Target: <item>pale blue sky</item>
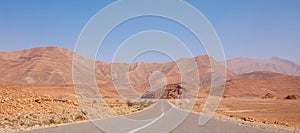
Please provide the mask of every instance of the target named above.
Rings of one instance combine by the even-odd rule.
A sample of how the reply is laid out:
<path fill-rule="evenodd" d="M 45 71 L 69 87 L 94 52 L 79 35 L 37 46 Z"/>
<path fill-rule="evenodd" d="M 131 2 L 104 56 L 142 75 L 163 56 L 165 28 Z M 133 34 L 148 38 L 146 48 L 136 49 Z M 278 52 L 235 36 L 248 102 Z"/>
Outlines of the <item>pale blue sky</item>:
<path fill-rule="evenodd" d="M 264 59 L 270 58 L 276 56 L 300 62 L 300 0 L 226 0 L 222 1 L 216 0 L 185 0 L 195 7 L 205 15 L 214 27 L 220 38 L 227 58 L 240 57 L 240 56 L 253 58 Z M 28 0 L 24 1 L 16 0 L 0 0 L 0 51 L 11 51 L 29 48 L 47 46 L 57 46 L 73 50 L 77 39 L 82 29 L 89 19 L 100 10 L 114 1 L 106 0 L 42 0 Z M 169 32 L 175 35 L 184 41 L 191 50 L 195 56 L 205 54 L 203 48 L 199 47 L 199 43 L 195 37 L 189 35 L 191 33 L 180 25 L 172 21 L 157 17 L 150 17 L 148 16 L 126 21 L 112 32 L 104 42 L 99 59 L 106 61 L 110 61 L 113 53 L 123 40 L 137 32 L 145 30 L 161 30 Z M 156 60 L 161 61 L 166 61 L 161 53 L 151 58 L 143 57 L 139 60 L 152 61 Z"/>

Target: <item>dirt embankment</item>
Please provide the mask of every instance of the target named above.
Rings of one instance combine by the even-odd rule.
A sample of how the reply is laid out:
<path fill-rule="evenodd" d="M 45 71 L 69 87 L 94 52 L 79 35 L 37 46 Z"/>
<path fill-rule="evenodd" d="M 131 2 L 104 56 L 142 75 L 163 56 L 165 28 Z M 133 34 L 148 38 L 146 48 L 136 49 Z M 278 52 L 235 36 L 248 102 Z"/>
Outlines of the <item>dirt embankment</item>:
<path fill-rule="evenodd" d="M 78 121 L 82 121 L 90 119 L 99 119 L 108 118 L 117 115 L 124 115 L 144 110 L 145 109 L 154 103 L 154 101 L 136 101 L 120 99 L 116 99 L 106 100 L 104 104 L 89 101 L 86 103 L 72 100 L 58 99 L 51 97 L 41 96 L 35 95 L 17 90 L 5 88 L 0 88 L 0 132 L 4 131 L 19 131 L 45 127 L 46 126 L 52 126 L 61 124 L 66 123 L 73 123 Z M 112 111 L 115 113 L 110 113 Z"/>
<path fill-rule="evenodd" d="M 81 121 L 87 119 L 86 115 L 78 106 L 78 102 L 69 100 L 55 99 L 49 97 L 45 97 L 37 96 L 11 89 L 4 88 L 0 88 L 0 128 L 14 131 L 23 130 L 27 128 L 58 124 L 65 123 L 70 123 L 76 121 Z"/>
<path fill-rule="evenodd" d="M 300 104 L 299 100 L 274 99 L 223 99 L 220 104 L 216 112 L 216 114 L 233 118 L 236 118 L 244 121 L 253 122 L 258 122 L 268 124 L 273 124 L 296 128 L 300 128 Z M 203 106 L 205 102 L 205 100 L 198 100 L 192 109 L 196 112 L 202 112 Z"/>

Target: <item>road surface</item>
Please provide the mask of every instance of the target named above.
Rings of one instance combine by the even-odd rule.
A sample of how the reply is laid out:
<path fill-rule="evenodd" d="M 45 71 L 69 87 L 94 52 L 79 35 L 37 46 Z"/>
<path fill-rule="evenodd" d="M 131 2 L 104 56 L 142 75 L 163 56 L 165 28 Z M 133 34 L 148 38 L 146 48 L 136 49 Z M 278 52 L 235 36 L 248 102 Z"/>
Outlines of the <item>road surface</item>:
<path fill-rule="evenodd" d="M 141 112 L 122 117 L 115 117 L 107 119 L 73 124 L 55 127 L 41 129 L 23 132 L 26 133 L 103 133 L 107 132 L 112 133 L 126 133 L 124 132 L 133 133 L 135 132 L 140 133 L 158 133 L 162 132 L 185 133 L 214 132 L 219 133 L 231 133 L 235 132 L 252 133 L 268 132 L 261 129 L 250 127 L 230 121 L 217 119 L 212 117 L 205 125 L 201 126 L 198 124 L 200 115 L 195 113 L 190 113 L 173 107 L 166 101 L 159 101 L 154 105 L 150 108 Z"/>

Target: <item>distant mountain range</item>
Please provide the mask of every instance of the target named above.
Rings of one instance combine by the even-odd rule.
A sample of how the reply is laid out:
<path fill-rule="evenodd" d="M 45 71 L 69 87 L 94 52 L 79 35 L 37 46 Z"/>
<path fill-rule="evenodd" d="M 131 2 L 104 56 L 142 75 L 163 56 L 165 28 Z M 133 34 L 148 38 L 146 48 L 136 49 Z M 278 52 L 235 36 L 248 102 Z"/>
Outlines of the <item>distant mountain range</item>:
<path fill-rule="evenodd" d="M 239 58 L 235 58 L 227 61 L 227 67 L 231 70 L 237 74 L 250 73 L 250 72 L 261 71 L 267 71 L 284 74 L 296 76 L 300 76 L 300 64 L 298 63 L 276 57 L 266 60 L 262 60 L 247 58 L 241 57 Z"/>
<path fill-rule="evenodd" d="M 0 85 L 20 89 L 24 91 L 38 93 L 36 94 L 68 96 L 68 92 L 74 95 L 74 91 L 72 89 L 72 61 L 74 53 L 66 49 L 55 47 L 44 47 L 40 48 L 36 48 L 10 52 L 0 52 Z M 116 97 L 118 92 L 123 91 L 130 94 L 133 93 L 127 90 L 131 87 L 142 94 L 150 89 L 149 77 L 156 72 L 160 72 L 165 76 L 161 77 L 155 77 L 151 79 L 154 84 L 158 84 L 165 77 L 167 84 L 177 83 L 181 83 L 181 75 L 177 64 L 185 64 L 191 61 L 196 63 L 200 77 L 199 82 L 202 84 L 206 84 L 210 83 L 211 77 L 211 73 L 218 73 L 226 68 L 212 59 L 210 61 L 208 56 L 197 56 L 199 57 L 181 59 L 175 62 L 157 63 L 149 63 L 141 62 L 132 64 L 120 63 L 112 63 L 96 61 L 95 63 L 96 71 L 96 81 L 101 92 L 105 97 Z M 116 66 L 118 71 L 123 71 L 122 67 L 128 65 L 129 67 L 129 78 L 131 85 L 126 84 L 122 85 L 117 92 L 113 83 L 111 69 L 112 65 Z M 86 69 L 86 64 L 92 60 L 82 58 L 83 62 L 77 62 L 75 69 L 79 69 L 84 71 L 81 75 L 83 79 L 92 78 L 85 74 L 89 72 Z M 227 76 L 232 76 L 235 74 L 229 70 L 227 70 Z M 185 75 L 188 77 L 194 72 L 190 72 Z M 211 62 L 214 67 L 214 70 L 211 69 Z M 188 67 L 183 70 L 189 71 Z M 121 75 L 115 77 L 121 77 Z"/>
<path fill-rule="evenodd" d="M 0 52 L 0 86 L 12 88 L 40 95 L 59 97 L 75 98 L 75 92 L 73 88 L 72 67 L 73 52 L 59 47 L 44 47 L 10 52 Z M 131 88 L 140 93 L 141 95 L 149 91 L 151 87 L 150 83 L 156 85 L 161 84 L 164 78 L 168 84 L 178 84 L 182 83 L 181 79 L 181 75 L 177 64 L 185 64 L 191 61 L 196 63 L 198 68 L 198 72 L 200 76 L 199 83 L 201 84 L 199 97 L 207 96 L 210 88 L 211 77 L 211 73 L 219 73 L 226 68 L 212 59 L 211 57 L 206 55 L 181 59 L 175 62 L 157 63 L 148 63 L 142 62 L 130 64 L 122 63 L 112 63 L 97 61 L 95 63 L 95 73 L 97 86 L 102 97 L 113 98 L 120 97 L 119 92 L 130 96 L 132 93 L 129 88 Z M 228 67 L 226 75 L 229 81 L 226 82 L 225 97 L 254 96 L 260 97 L 268 93 L 281 98 L 290 94 L 300 94 L 300 77 L 289 75 L 300 75 L 299 64 L 289 61 L 277 58 L 273 58 L 269 60 L 257 60 L 245 58 L 236 58 L 228 61 Z M 113 78 L 111 70 L 112 65 L 116 66 L 116 71 L 123 72 L 122 66 L 129 66 L 129 78 L 130 84 L 122 84 L 121 88 L 116 89 L 113 83 Z M 85 64 L 92 61 L 81 57 L 83 62 L 76 62 L 76 69 L 85 71 L 81 75 L 82 79 L 91 78 Z M 185 70 L 187 71 L 186 76 L 190 77 L 194 73 L 188 66 Z M 197 94 L 197 92 L 186 87 L 190 94 Z M 83 87 L 81 91 L 90 92 L 89 88 Z M 117 75 L 120 79 L 124 79 L 121 75 Z M 270 72 L 259 72 L 261 71 L 272 71 Z M 163 76 L 159 76 L 160 72 Z"/>

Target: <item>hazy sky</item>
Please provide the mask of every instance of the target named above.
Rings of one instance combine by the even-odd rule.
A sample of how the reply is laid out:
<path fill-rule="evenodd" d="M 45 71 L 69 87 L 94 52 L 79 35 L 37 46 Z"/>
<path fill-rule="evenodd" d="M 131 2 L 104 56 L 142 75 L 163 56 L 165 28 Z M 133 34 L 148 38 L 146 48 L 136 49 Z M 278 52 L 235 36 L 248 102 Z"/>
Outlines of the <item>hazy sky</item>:
<path fill-rule="evenodd" d="M 204 14 L 212 24 L 219 36 L 224 48 L 225 54 L 227 58 L 240 57 L 240 56 L 253 58 L 264 59 L 270 58 L 276 56 L 300 62 L 300 0 L 226 0 L 222 1 L 218 0 L 208 0 L 204 1 L 198 0 L 187 0 L 185 1 L 194 6 Z M 47 46 L 57 46 L 73 50 L 77 39 L 82 29 L 89 19 L 93 16 L 100 10 L 114 1 L 104 0 L 26 0 L 0 0 L 0 51 L 11 51 L 29 48 Z M 205 54 L 205 52 L 195 37 L 191 36 L 189 31 L 178 24 L 170 20 L 162 18 L 146 16 L 127 21 L 114 29 L 104 42 L 99 55 L 98 59 L 106 61 L 111 61 L 111 56 L 120 44 L 120 43 L 133 34 L 145 30 L 162 30 L 173 34 L 185 42 L 195 56 Z M 159 53 L 148 58 L 142 56 L 139 58 L 149 61 L 157 60 L 164 61 L 165 56 Z M 179 8 L 178 13 L 181 13 Z"/>

